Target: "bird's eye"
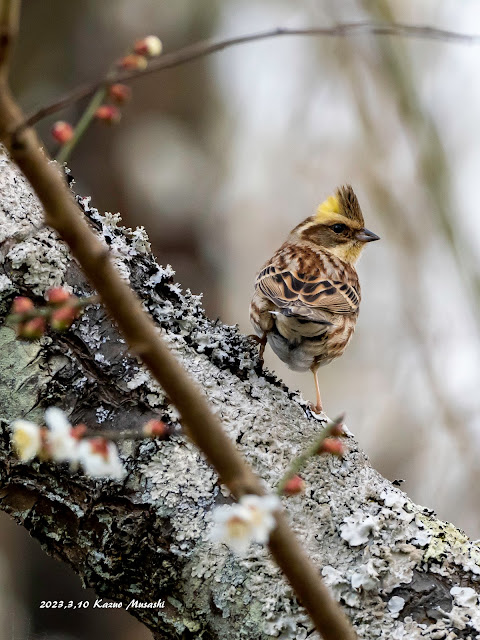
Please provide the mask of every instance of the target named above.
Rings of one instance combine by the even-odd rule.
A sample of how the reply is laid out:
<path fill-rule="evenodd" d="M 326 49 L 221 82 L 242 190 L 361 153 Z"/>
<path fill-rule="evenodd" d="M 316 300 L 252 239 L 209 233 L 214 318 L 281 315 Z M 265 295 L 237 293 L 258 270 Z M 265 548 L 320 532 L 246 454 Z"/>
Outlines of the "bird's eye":
<path fill-rule="evenodd" d="M 331 226 L 332 230 L 337 234 L 339 234 L 345 231 L 347 227 L 345 224 L 339 223 L 337 223 Z"/>

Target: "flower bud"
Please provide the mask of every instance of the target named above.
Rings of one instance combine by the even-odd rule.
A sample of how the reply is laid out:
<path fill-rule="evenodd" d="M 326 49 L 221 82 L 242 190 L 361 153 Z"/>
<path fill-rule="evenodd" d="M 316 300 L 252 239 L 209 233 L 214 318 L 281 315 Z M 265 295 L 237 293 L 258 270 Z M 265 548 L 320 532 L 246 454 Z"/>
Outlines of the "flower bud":
<path fill-rule="evenodd" d="M 71 326 L 77 315 L 77 308 L 70 306 L 63 306 L 53 311 L 50 317 L 50 326 L 55 330 L 62 331 L 67 329 Z"/>
<path fill-rule="evenodd" d="M 87 426 L 83 423 L 81 423 L 71 428 L 70 433 L 70 435 L 74 438 L 78 440 L 82 439 L 85 435 L 87 431 Z"/>
<path fill-rule="evenodd" d="M 12 307 L 12 312 L 16 314 L 22 314 L 30 312 L 34 309 L 34 304 L 32 300 L 26 297 L 19 296 L 14 299 Z"/>
<path fill-rule="evenodd" d="M 131 54 L 120 59 L 117 64 L 118 67 L 125 70 L 142 70 L 146 68 L 148 64 L 147 59 L 143 55 Z"/>
<path fill-rule="evenodd" d="M 169 435 L 169 429 L 167 425 L 163 421 L 152 419 L 145 424 L 143 428 L 143 433 L 150 437 L 163 438 Z"/>
<path fill-rule="evenodd" d="M 288 496 L 299 494 L 304 492 L 306 486 L 304 481 L 299 475 L 295 475 L 289 479 L 285 484 L 283 489 L 283 493 Z"/>
<path fill-rule="evenodd" d="M 121 118 L 121 114 L 119 109 L 113 105 L 109 105 L 103 104 L 96 110 L 95 115 L 96 118 L 105 122 L 109 124 L 115 124 L 119 122 Z"/>
<path fill-rule="evenodd" d="M 319 448 L 318 454 L 327 453 L 340 457 L 344 455 L 344 447 L 341 441 L 337 438 L 327 437 L 323 442 Z"/>
<path fill-rule="evenodd" d="M 46 299 L 48 303 L 53 305 L 62 304 L 68 301 L 72 297 L 70 293 L 61 287 L 54 287 L 49 289 L 46 293 Z"/>
<path fill-rule="evenodd" d="M 161 40 L 157 36 L 151 35 L 139 40 L 135 44 L 134 48 L 134 52 L 139 55 L 150 57 L 155 57 L 160 55 L 162 51 L 163 47 Z"/>
<path fill-rule="evenodd" d="M 56 140 L 61 144 L 64 144 L 68 142 L 73 138 L 74 132 L 73 127 L 68 123 L 64 121 L 56 121 L 52 127 L 51 131 L 52 137 Z"/>
<path fill-rule="evenodd" d="M 117 83 L 112 85 L 108 89 L 108 94 L 111 99 L 115 102 L 119 104 L 123 104 L 129 101 L 131 97 L 131 88 L 123 84 Z"/>
<path fill-rule="evenodd" d="M 17 331 L 17 336 L 22 339 L 29 340 L 33 340 L 38 339 L 44 334 L 46 327 L 46 323 L 44 317 L 36 317 L 24 322 L 18 324 Z"/>

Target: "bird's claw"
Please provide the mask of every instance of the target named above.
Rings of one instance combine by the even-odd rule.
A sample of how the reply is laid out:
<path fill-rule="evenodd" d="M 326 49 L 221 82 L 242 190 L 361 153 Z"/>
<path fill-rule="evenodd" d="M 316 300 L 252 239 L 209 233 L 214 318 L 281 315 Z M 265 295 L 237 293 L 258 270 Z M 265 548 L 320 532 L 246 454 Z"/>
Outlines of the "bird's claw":
<path fill-rule="evenodd" d="M 264 353 L 267 342 L 267 337 L 265 332 L 262 337 L 259 337 L 259 336 L 255 334 L 251 334 L 247 336 L 247 337 L 251 339 L 255 342 L 260 345 L 258 357 L 261 365 L 263 368 L 264 360 Z"/>
<path fill-rule="evenodd" d="M 309 402 L 307 406 L 308 406 L 308 408 L 311 412 L 312 413 L 316 415 L 325 415 L 323 408 L 323 407 L 313 403 L 314 402 Z"/>

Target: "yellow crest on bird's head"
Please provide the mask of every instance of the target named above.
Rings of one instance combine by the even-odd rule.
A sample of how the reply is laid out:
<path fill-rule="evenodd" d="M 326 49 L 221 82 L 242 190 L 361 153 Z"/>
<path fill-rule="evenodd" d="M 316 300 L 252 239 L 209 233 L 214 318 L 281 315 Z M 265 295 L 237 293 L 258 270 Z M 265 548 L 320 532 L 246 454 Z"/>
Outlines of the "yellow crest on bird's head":
<path fill-rule="evenodd" d="M 328 216 L 333 213 L 336 214 L 340 213 L 340 204 L 337 196 L 332 195 L 328 197 L 325 201 L 318 206 L 317 211 L 317 218 L 324 218 Z"/>
<path fill-rule="evenodd" d="M 336 220 L 341 221 L 342 218 L 346 218 L 349 223 L 357 226 L 363 226 L 364 222 L 362 213 L 358 201 L 354 192 L 349 184 L 338 189 L 335 195 L 330 196 L 318 206 L 315 218 L 316 223 L 330 223 Z"/>

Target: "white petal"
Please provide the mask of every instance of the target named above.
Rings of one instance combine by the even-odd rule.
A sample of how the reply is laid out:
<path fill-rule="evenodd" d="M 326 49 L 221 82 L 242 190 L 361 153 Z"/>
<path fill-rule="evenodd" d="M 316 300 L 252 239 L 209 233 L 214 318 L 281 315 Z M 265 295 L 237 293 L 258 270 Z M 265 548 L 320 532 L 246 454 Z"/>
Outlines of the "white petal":
<path fill-rule="evenodd" d="M 237 504 L 231 505 L 223 505 L 214 509 L 213 514 L 214 525 L 210 534 L 210 540 L 218 542 L 222 542 L 229 546 L 232 550 L 239 554 L 245 554 L 248 548 L 253 539 L 253 532 L 251 511 Z"/>
<path fill-rule="evenodd" d="M 56 407 L 48 407 L 45 412 L 45 421 L 50 430 L 54 432 L 63 432 L 70 431 L 71 425 L 68 420 L 65 413 L 60 409 Z"/>
<path fill-rule="evenodd" d="M 33 459 L 40 451 L 42 444 L 40 427 L 36 424 L 26 420 L 20 419 L 15 421 L 9 426 L 12 431 L 12 443 L 17 454 L 20 460 L 27 462 Z"/>
<path fill-rule="evenodd" d="M 62 433 L 56 433 L 50 430 L 47 434 L 47 440 L 51 457 L 54 461 L 59 462 L 67 461 L 74 464 L 78 458 L 79 441 L 68 434 Z"/>
<path fill-rule="evenodd" d="M 126 471 L 120 458 L 115 444 L 111 442 L 108 443 L 106 456 L 100 454 L 92 451 L 90 440 L 83 440 L 80 444 L 78 450 L 78 458 L 86 474 L 92 477 L 108 477 L 114 479 L 122 479 L 126 476 Z"/>
<path fill-rule="evenodd" d="M 249 510 L 236 503 L 230 505 L 223 505 L 216 507 L 213 511 L 213 521 L 217 524 L 223 524 L 229 520 L 232 516 L 236 516 L 246 520 L 251 520 L 251 514 Z"/>
<path fill-rule="evenodd" d="M 264 545 L 268 541 L 271 531 L 276 527 L 276 521 L 273 512 L 281 507 L 281 502 L 278 496 L 272 495 L 261 496 L 253 495 L 245 495 L 240 500 L 240 505 L 248 509 L 252 515 L 253 540 Z"/>

